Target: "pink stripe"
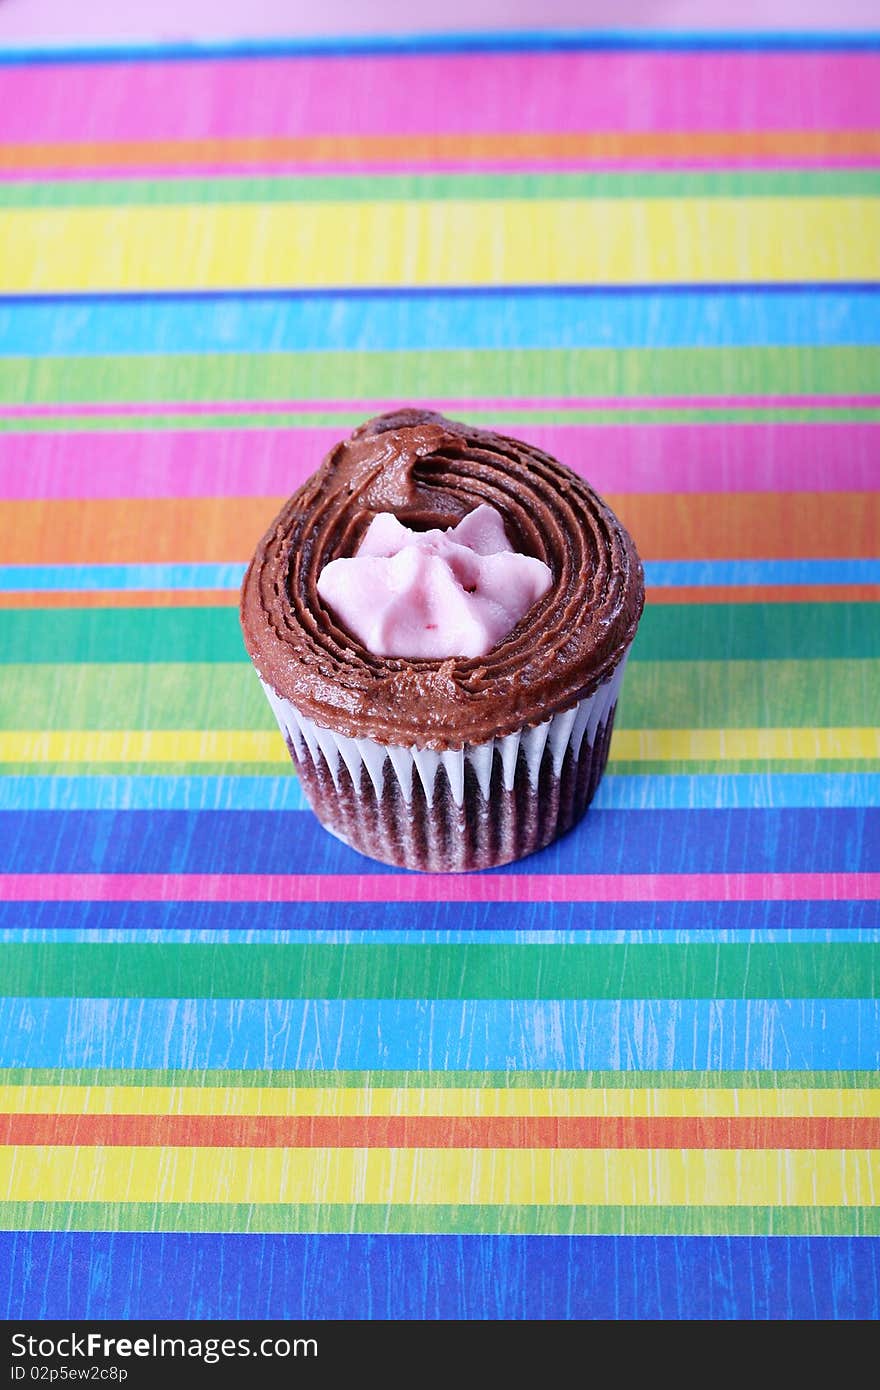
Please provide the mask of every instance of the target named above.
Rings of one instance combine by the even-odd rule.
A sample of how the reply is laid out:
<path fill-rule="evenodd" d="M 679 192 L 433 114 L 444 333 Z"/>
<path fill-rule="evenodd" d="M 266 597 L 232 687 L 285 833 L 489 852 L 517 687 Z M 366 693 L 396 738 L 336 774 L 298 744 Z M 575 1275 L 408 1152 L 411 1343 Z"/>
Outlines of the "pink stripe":
<path fill-rule="evenodd" d="M 499 427 L 560 458 L 604 493 L 672 492 L 859 491 L 875 485 L 880 454 L 880 424 L 572 425 L 512 425 Z M 308 476 L 345 431 L 336 427 L 233 431 L 81 432 L 0 435 L 0 499 L 51 498 L 254 496 L 286 496 Z"/>
<path fill-rule="evenodd" d="M 880 896 L 880 873 L 839 873 L 614 875 L 452 875 L 375 873 L 367 875 L 95 874 L 0 874 L 0 901 L 112 901 L 435 902 L 580 902 L 877 900 Z"/>
<path fill-rule="evenodd" d="M 737 409 L 880 409 L 880 394 L 852 395 L 811 395 L 626 396 L 562 397 L 426 398 L 405 402 L 443 411 L 498 411 L 501 419 L 506 411 L 628 410 Z M 308 414 L 375 412 L 401 407 L 398 399 L 248 400 L 238 401 L 57 402 L 34 404 L 0 404 L 0 418 L 87 417 L 199 415 Z"/>
<path fill-rule="evenodd" d="M 873 53 L 645 53 L 573 53 L 320 57 L 30 66 L 4 69 L 0 140 L 18 143 L 175 139 L 483 132 L 837 130 L 880 127 L 880 55 Z"/>

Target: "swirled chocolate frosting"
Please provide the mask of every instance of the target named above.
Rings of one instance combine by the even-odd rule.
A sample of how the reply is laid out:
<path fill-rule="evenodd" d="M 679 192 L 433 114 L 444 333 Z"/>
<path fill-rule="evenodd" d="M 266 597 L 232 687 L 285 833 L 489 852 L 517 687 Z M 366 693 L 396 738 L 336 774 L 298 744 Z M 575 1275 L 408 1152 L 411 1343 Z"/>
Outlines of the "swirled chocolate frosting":
<path fill-rule="evenodd" d="M 613 672 L 632 640 L 645 602 L 642 567 L 630 536 L 608 507 L 582 479 L 547 454 L 525 443 L 421 410 L 407 409 L 375 417 L 330 451 L 320 468 L 292 495 L 259 544 L 243 581 L 240 614 L 245 643 L 256 669 L 268 686 L 316 723 L 349 737 L 367 737 L 386 745 L 443 749 L 481 742 L 545 720 L 593 692 Z M 452 527 L 482 502 L 501 513 L 507 535 L 516 550 L 543 560 L 553 572 L 551 588 L 492 650 L 480 658 L 408 659 L 373 655 L 341 626 L 317 595 L 317 577 L 330 560 L 352 555 L 376 514 L 392 511 L 406 526 L 420 530 Z"/>

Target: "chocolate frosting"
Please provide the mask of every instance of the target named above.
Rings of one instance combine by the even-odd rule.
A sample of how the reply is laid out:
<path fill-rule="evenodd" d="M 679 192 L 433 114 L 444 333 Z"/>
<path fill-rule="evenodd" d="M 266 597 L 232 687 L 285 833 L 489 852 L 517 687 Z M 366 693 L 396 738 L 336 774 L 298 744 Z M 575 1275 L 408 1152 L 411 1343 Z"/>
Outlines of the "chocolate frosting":
<path fill-rule="evenodd" d="M 543 721 L 575 704 L 610 676 L 632 641 L 645 601 L 642 566 L 630 536 L 604 502 L 573 472 L 533 446 L 421 410 L 406 409 L 373 418 L 330 451 L 320 468 L 291 497 L 260 542 L 242 584 L 241 619 L 246 647 L 264 682 L 317 724 L 351 737 L 367 737 L 384 744 L 441 750 L 485 741 Z M 554 572 L 550 590 L 488 654 L 478 658 L 410 659 L 374 656 L 340 625 L 316 594 L 317 575 L 330 560 L 353 554 L 374 515 L 389 511 L 415 530 L 453 526 L 483 501 L 500 511 L 513 548 L 544 560 Z"/>

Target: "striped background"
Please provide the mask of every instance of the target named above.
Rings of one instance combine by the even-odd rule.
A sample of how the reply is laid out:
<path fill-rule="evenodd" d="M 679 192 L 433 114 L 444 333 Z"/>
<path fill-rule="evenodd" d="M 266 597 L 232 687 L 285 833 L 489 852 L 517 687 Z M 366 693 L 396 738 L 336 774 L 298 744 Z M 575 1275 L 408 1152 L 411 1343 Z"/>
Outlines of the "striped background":
<path fill-rule="evenodd" d="M 0 1307 L 1 1317 L 876 1318 L 880 1309 L 880 604 L 880 41 L 605 42 L 516 42 L 498 43 L 243 52 L 11 57 L 0 63 Z M 234 602 L 245 562 L 269 518 L 337 437 L 376 409 L 414 400 L 513 431 L 562 457 L 609 496 L 645 557 L 650 597 L 627 676 L 607 777 L 583 826 L 536 858 L 472 877 L 414 876 L 359 858 L 313 821 L 242 648 Z"/>

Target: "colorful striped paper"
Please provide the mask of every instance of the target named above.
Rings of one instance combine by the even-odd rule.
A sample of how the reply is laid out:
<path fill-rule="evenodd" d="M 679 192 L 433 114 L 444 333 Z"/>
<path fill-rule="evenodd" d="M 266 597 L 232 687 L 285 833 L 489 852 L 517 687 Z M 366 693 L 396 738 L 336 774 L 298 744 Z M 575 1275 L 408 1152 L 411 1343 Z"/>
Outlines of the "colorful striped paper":
<path fill-rule="evenodd" d="M 0 1316 L 15 1318 L 877 1318 L 880 1266 L 880 43 L 870 37 L 613 40 L 574 35 L 396 43 L 6 55 L 0 62 Z M 413 875 L 365 860 L 325 834 L 311 816 L 242 645 L 234 606 L 245 562 L 279 504 L 368 413 L 413 401 L 513 432 L 560 457 L 606 494 L 633 532 L 645 561 L 649 602 L 628 669 L 607 775 L 582 826 L 538 856 L 487 874 Z"/>

